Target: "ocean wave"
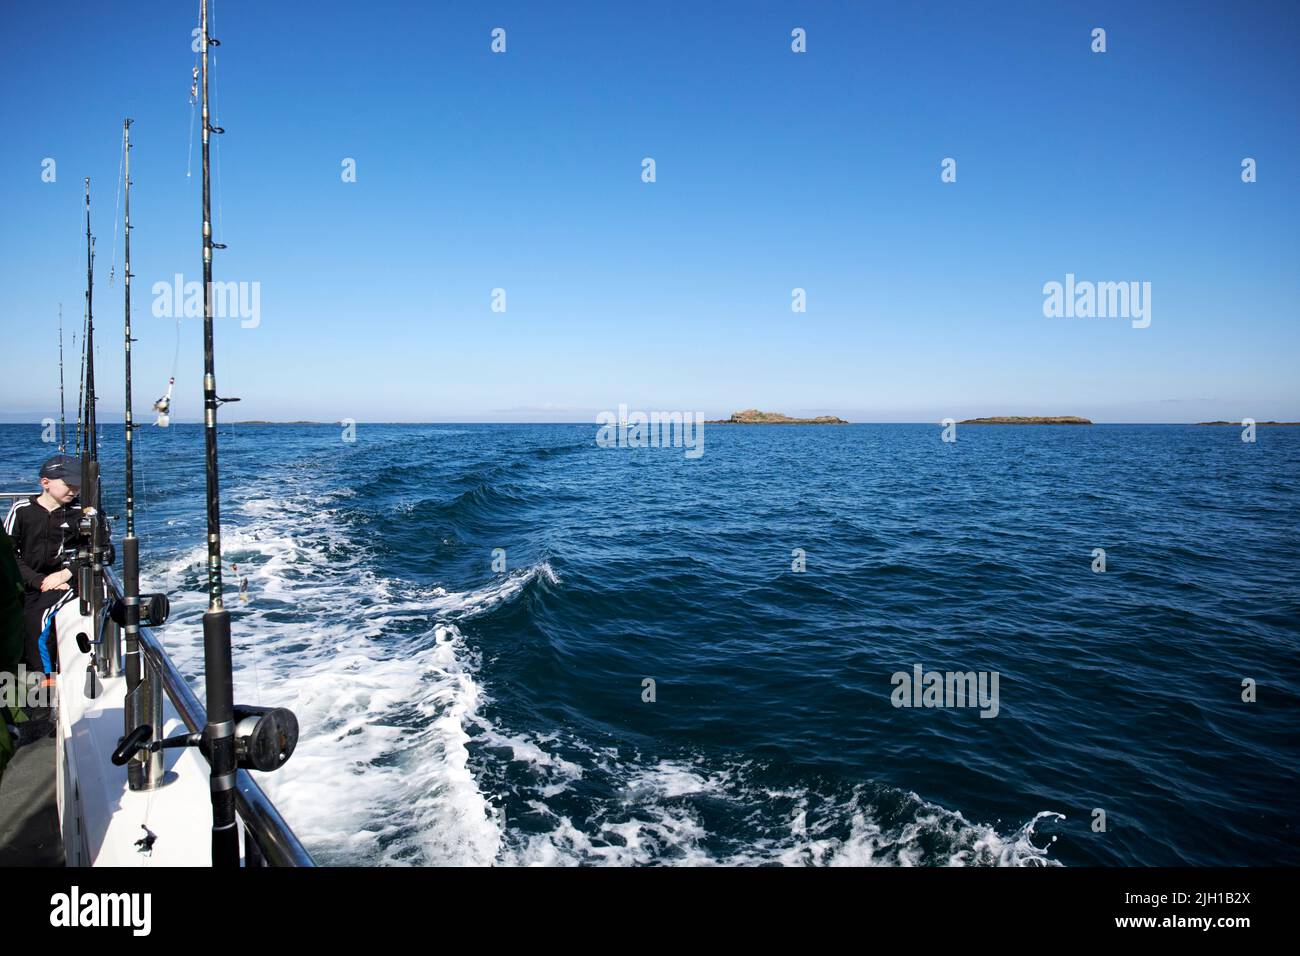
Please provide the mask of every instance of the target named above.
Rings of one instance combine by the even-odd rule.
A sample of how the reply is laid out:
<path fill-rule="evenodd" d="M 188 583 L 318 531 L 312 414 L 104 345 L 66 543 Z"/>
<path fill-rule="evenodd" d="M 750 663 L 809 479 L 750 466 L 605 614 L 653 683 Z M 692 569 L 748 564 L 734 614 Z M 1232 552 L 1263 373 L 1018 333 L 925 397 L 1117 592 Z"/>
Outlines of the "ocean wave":
<path fill-rule="evenodd" d="M 304 841 L 322 863 L 398 865 L 1040 865 L 1052 862 L 1031 837 L 1044 812 L 1008 835 L 910 795 L 865 785 L 827 794 L 805 785 L 790 786 L 777 798 L 746 763 L 713 767 L 703 758 L 665 761 L 611 746 L 596 747 L 566 733 L 511 733 L 489 719 L 479 653 L 470 648 L 459 624 L 516 600 L 533 585 L 558 586 L 561 578 L 546 560 L 512 571 L 473 589 L 420 588 L 374 575 L 328 498 L 274 499 L 253 496 L 242 497 L 237 518 L 224 532 L 226 558 L 238 566 L 228 598 L 235 619 L 236 677 L 241 699 L 287 706 L 298 716 L 302 736 L 286 768 L 260 780 Z M 201 687 L 205 549 L 197 545 L 171 557 L 150 582 L 177 596 L 164 640 L 177 662 Z M 744 834 L 719 833 L 718 809 L 747 822 Z M 505 797 L 528 813 L 527 825 L 513 825 Z M 248 602 L 235 597 L 237 578 L 248 578 Z M 596 795 L 574 801 L 578 782 Z"/>
<path fill-rule="evenodd" d="M 595 751 L 574 740 L 568 744 L 588 760 L 562 759 L 526 735 L 512 738 L 494 727 L 488 735 L 494 746 L 508 746 L 512 759 L 526 764 L 529 772 L 515 775 L 529 782 L 512 796 L 531 810 L 529 826 L 507 829 L 499 862 L 506 865 L 936 866 L 1060 866 L 1048 853 L 1055 836 L 1036 844 L 1036 827 L 1044 820 L 1065 819 L 1063 814 L 1044 810 L 1007 834 L 990 825 L 977 823 L 911 793 L 870 784 L 821 788 L 796 783 L 775 789 L 761 781 L 761 769 L 748 762 L 729 764 L 707 759 L 647 760 L 638 756 L 621 756 L 612 748 Z M 600 792 L 600 799 L 579 801 L 567 812 L 560 798 L 580 781 L 583 792 Z M 744 822 L 737 830 L 728 821 Z"/>
<path fill-rule="evenodd" d="M 234 660 L 239 699 L 290 707 L 298 717 L 301 734 L 294 756 L 282 770 L 260 780 L 301 837 L 323 863 L 486 864 L 495 860 L 501 838 L 499 812 L 478 788 L 468 766 L 468 734 L 483 696 L 476 675 L 477 659 L 450 618 L 473 615 L 517 596 L 531 579 L 559 580 L 548 566 L 524 569 L 480 590 L 459 593 L 415 588 L 374 576 L 365 566 L 365 552 L 352 546 L 348 559 L 326 560 L 346 542 L 346 529 L 312 504 L 324 520 L 306 524 L 297 519 L 302 502 L 289 501 L 265 509 L 254 503 L 241 509 L 241 522 L 224 530 L 225 551 L 249 582 L 247 603 L 237 597 L 227 576 L 227 603 L 233 614 Z M 207 549 L 196 546 L 172 557 L 158 572 L 156 583 L 174 595 L 172 620 L 160 633 L 174 660 L 202 691 L 203 671 L 201 617 L 207 605 L 200 577 Z"/>

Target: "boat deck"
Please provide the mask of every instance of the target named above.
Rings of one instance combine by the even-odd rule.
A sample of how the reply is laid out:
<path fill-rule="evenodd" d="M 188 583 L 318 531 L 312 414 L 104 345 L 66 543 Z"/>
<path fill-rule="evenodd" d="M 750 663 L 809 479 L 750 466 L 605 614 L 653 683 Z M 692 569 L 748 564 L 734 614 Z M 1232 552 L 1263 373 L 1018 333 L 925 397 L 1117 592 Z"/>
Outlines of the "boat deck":
<path fill-rule="evenodd" d="M 70 601 L 57 612 L 55 630 L 61 669 L 56 677 L 54 709 L 42 713 L 47 736 L 37 736 L 18 750 L 5 771 L 0 800 L 0 863 L 15 865 L 130 866 L 202 866 L 210 864 L 210 806 L 207 763 L 196 748 L 166 750 L 164 785 L 153 791 L 129 791 L 126 768 L 113 765 L 109 757 L 123 735 L 125 676 L 102 677 L 94 698 L 85 696 L 86 677 L 92 657 L 78 645 L 77 635 L 96 632 L 89 619 L 81 615 L 77 601 Z M 162 737 L 186 730 L 173 703 L 164 701 Z M 152 833 L 157 843 L 141 848 L 142 831 Z"/>
<path fill-rule="evenodd" d="M 45 736 L 19 748 L 6 768 L 0 784 L 0 866 L 63 866 L 65 861 L 56 796 L 56 742 L 53 736 Z"/>
<path fill-rule="evenodd" d="M 95 682 L 94 697 L 87 697 L 87 674 L 93 659 L 82 647 L 95 628 L 73 600 L 57 611 L 55 631 L 61 668 L 54 681 L 52 710 L 27 708 L 32 722 L 21 724 L 23 740 L 0 778 L 0 866 L 114 866 L 139 867 L 212 865 L 209 765 L 197 746 L 163 750 L 161 785 L 151 790 L 130 790 L 125 767 L 112 764 L 111 756 L 124 734 L 125 675 L 102 677 Z M 313 866 L 311 858 L 247 770 L 236 772 L 241 859 L 249 845 L 249 833 L 257 833 L 259 851 L 251 862 L 290 866 Z M 201 729 L 207 720 L 203 707 L 147 627 L 140 631 L 149 666 L 159 671 L 164 688 L 158 737 L 174 737 Z M 119 639 L 113 628 L 101 632 L 105 641 Z M 120 594 L 120 587 L 110 572 L 111 594 Z"/>

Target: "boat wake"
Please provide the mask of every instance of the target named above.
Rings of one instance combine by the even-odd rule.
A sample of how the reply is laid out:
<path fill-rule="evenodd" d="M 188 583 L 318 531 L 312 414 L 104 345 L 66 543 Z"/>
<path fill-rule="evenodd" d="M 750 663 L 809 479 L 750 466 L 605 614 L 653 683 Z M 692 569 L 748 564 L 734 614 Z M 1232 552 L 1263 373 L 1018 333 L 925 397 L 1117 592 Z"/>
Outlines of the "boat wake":
<path fill-rule="evenodd" d="M 1048 854 L 1051 838 L 1034 843 L 1038 823 L 1063 815 L 1044 811 L 1006 835 L 991 826 L 976 824 L 913 793 L 872 785 L 838 786 L 828 783 L 773 783 L 774 768 L 749 761 L 719 766 L 716 758 L 648 759 L 617 747 L 597 748 L 556 735 L 512 737 L 485 727 L 483 744 L 506 764 L 494 783 L 505 788 L 510 803 L 524 808 L 505 831 L 498 863 L 518 865 L 542 865 L 1055 866 Z"/>
<path fill-rule="evenodd" d="M 240 700 L 292 708 L 302 730 L 296 754 L 280 772 L 258 778 L 314 856 L 323 864 L 377 865 L 1054 865 L 1047 848 L 1034 842 L 1036 824 L 1061 815 L 1044 812 L 1006 834 L 903 791 L 866 784 L 855 786 L 790 780 L 769 766 L 686 753 L 671 759 L 641 753 L 619 741 L 603 747 L 564 732 L 513 731 L 493 721 L 480 652 L 469 646 L 458 624 L 520 598 L 532 585 L 560 586 L 556 572 L 544 561 L 465 592 L 415 586 L 373 575 L 340 514 L 351 492 L 284 501 L 245 496 L 224 531 L 226 557 L 249 582 L 247 603 L 227 584 L 235 640 L 234 657 Z M 159 634 L 181 670 L 202 685 L 203 547 L 176 554 L 147 585 L 174 594 L 172 622 Z"/>

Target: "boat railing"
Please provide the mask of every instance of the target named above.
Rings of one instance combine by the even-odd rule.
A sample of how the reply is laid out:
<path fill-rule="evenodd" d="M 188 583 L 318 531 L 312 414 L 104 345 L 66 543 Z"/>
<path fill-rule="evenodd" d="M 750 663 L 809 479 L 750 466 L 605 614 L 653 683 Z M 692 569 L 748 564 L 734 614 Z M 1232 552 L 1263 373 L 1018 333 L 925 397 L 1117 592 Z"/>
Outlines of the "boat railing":
<path fill-rule="evenodd" d="M 236 774 L 237 808 L 246 834 L 245 865 L 299 866 L 308 867 L 315 865 L 310 855 L 271 801 L 247 770 L 239 769 Z M 144 695 L 137 712 L 154 715 L 155 726 L 161 723 L 162 705 L 161 693 L 165 692 L 190 732 L 201 733 L 207 722 L 206 709 L 150 628 L 142 625 L 138 633 L 143 662 L 143 678 L 136 693 Z M 105 568 L 105 584 L 109 597 L 116 600 L 122 596 L 122 586 L 113 568 Z M 110 621 L 105 630 L 105 640 L 121 641 L 121 631 Z M 9 500 L 29 496 L 33 492 L 0 492 L 0 502 L 7 505 Z"/>

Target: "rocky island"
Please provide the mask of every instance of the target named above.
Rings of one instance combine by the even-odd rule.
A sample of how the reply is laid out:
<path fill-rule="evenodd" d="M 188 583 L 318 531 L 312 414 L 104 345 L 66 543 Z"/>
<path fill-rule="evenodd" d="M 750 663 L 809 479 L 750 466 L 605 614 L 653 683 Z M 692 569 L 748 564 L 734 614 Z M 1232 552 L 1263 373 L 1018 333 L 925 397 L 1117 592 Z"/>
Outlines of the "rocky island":
<path fill-rule="evenodd" d="M 792 418 L 780 413 L 764 412 L 754 409 L 749 409 L 734 413 L 729 419 L 704 422 L 708 424 L 816 424 L 839 425 L 850 423 L 835 416 L 820 416 L 813 418 Z"/>
<path fill-rule="evenodd" d="M 1089 425 L 1094 424 L 1088 419 L 1075 416 L 996 416 L 964 420 L 958 423 L 963 425 L 982 424 L 1027 425 Z"/>

